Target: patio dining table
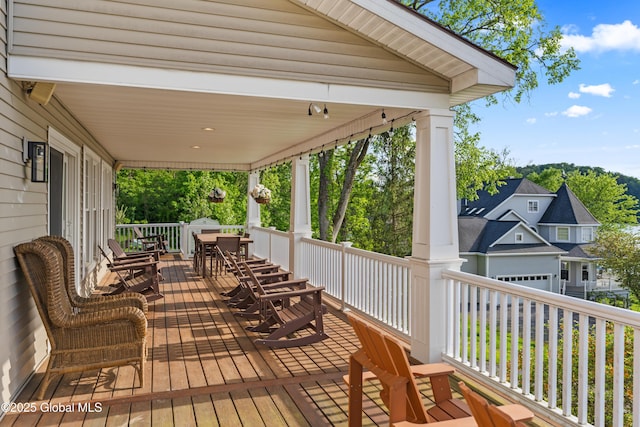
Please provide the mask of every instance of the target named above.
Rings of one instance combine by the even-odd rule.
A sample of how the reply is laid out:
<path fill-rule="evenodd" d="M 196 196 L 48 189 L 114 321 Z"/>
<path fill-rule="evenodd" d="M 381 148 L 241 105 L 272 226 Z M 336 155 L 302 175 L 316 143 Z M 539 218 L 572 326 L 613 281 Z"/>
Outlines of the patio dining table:
<path fill-rule="evenodd" d="M 206 277 L 207 267 L 206 269 L 207 261 L 207 253 L 209 253 L 211 257 L 215 257 L 215 248 L 219 237 L 238 237 L 238 235 L 231 233 L 200 233 L 195 235 L 197 240 L 197 243 L 200 247 L 198 252 L 200 257 L 198 265 L 201 269 L 201 273 L 203 277 Z M 248 245 L 254 241 L 248 237 L 240 236 L 240 246 L 244 248 L 244 253 L 248 255 Z M 206 250 L 210 248 L 210 252 Z"/>

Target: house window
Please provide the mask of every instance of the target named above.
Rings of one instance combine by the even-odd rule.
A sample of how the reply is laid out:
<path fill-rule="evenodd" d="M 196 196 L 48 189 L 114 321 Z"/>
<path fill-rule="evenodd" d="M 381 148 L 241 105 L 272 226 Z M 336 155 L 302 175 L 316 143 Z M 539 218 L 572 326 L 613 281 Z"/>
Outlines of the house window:
<path fill-rule="evenodd" d="M 528 200 L 527 205 L 528 203 L 528 212 L 531 213 L 537 213 L 539 210 L 539 201 L 537 200 Z"/>
<path fill-rule="evenodd" d="M 515 243 L 523 243 L 524 241 L 524 237 L 523 233 L 515 233 Z"/>
<path fill-rule="evenodd" d="M 582 242 L 588 243 L 593 241 L 593 228 L 591 227 L 583 227 L 582 230 Z"/>
<path fill-rule="evenodd" d="M 556 230 L 556 240 L 559 241 L 569 241 L 569 227 L 557 227 Z"/>

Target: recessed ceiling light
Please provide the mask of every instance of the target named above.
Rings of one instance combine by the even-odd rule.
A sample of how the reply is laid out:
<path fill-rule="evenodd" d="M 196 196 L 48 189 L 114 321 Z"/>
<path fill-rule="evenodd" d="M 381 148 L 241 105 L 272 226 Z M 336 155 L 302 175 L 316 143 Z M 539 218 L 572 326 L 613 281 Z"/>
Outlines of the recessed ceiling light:
<path fill-rule="evenodd" d="M 195 149 L 199 149 L 202 148 L 198 145 L 194 145 L 189 148 Z"/>
<path fill-rule="evenodd" d="M 215 131 L 215 128 L 209 127 L 205 127 L 201 129 L 204 131 L 208 131 L 210 132 Z"/>

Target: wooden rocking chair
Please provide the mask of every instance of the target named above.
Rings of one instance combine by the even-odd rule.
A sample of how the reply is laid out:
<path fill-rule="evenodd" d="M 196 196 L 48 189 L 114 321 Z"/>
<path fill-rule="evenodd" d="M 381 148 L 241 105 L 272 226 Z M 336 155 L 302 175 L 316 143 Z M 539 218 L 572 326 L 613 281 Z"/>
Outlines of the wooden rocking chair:
<path fill-rule="evenodd" d="M 453 398 L 449 383 L 449 375 L 455 371 L 451 366 L 441 363 L 418 365 L 411 366 L 404 347 L 398 340 L 350 313 L 347 316 L 357 335 L 362 347 L 350 356 L 349 375 L 344 378 L 349 387 L 349 426 L 362 426 L 362 387 L 363 379 L 378 379 L 382 384 L 381 398 L 389 410 L 389 425 L 398 426 L 432 423 L 439 427 L 475 427 L 476 424 L 467 405 L 460 400 Z M 435 406 L 426 411 L 416 382 L 416 377 L 429 377 Z M 363 368 L 367 368 L 370 372 L 363 375 Z"/>
<path fill-rule="evenodd" d="M 328 338 L 324 331 L 323 324 L 323 315 L 326 311 L 326 307 L 322 303 L 322 292 L 325 287 L 319 287 L 270 293 L 266 290 L 254 272 L 245 265 L 246 271 L 257 292 L 260 308 L 260 313 L 263 320 L 259 325 L 248 329 L 255 332 L 269 333 L 268 337 L 255 340 L 254 343 L 276 348 L 299 346 L 315 343 Z M 291 305 L 283 304 L 281 308 L 276 307 L 275 301 L 288 301 L 294 298 L 300 299 Z M 311 334 L 296 336 L 292 334 L 307 328 L 314 330 Z"/>
<path fill-rule="evenodd" d="M 36 241 L 42 241 L 52 245 L 59 251 L 62 257 L 64 269 L 63 270 L 66 287 L 70 302 L 75 309 L 80 312 L 88 310 L 98 310 L 130 306 L 138 308 L 146 313 L 148 305 L 146 299 L 142 296 L 138 294 L 98 295 L 92 295 L 88 297 L 81 297 L 76 290 L 75 281 L 75 258 L 73 248 L 70 242 L 61 236 L 42 236 Z"/>
<path fill-rule="evenodd" d="M 134 307 L 122 307 L 105 310 L 93 310 L 79 313 L 75 311 L 69 300 L 64 281 L 62 256 L 53 246 L 40 240 L 18 245 L 13 248 L 44 326 L 50 346 L 50 353 L 46 371 L 37 395 L 37 399 L 42 399 L 53 376 L 74 372 L 90 371 L 106 367 L 132 365 L 136 368 L 141 386 L 144 379 L 144 365 L 146 357 L 146 343 L 147 319 L 142 310 Z"/>
<path fill-rule="evenodd" d="M 151 235 L 144 235 L 138 226 L 132 228 L 136 237 L 136 238 L 142 245 L 143 250 L 147 251 L 150 250 L 154 251 L 156 250 L 161 252 L 162 254 L 167 253 L 169 244 L 167 239 L 163 234 Z"/>

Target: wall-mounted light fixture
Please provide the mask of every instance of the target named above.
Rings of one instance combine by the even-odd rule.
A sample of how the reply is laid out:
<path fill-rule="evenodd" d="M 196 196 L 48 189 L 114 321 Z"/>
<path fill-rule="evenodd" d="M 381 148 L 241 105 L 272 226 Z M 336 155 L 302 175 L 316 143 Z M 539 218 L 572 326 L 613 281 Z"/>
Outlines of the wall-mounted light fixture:
<path fill-rule="evenodd" d="M 326 104 L 324 104 L 324 108 L 322 108 L 318 105 L 314 103 L 310 103 L 308 109 L 308 116 L 313 116 L 311 115 L 323 113 L 323 117 L 326 119 L 330 118 L 329 117 L 329 112 Z"/>
<path fill-rule="evenodd" d="M 47 142 L 42 142 L 28 141 L 26 137 L 23 140 L 23 160 L 26 165 L 26 176 L 33 182 L 47 182 Z"/>

